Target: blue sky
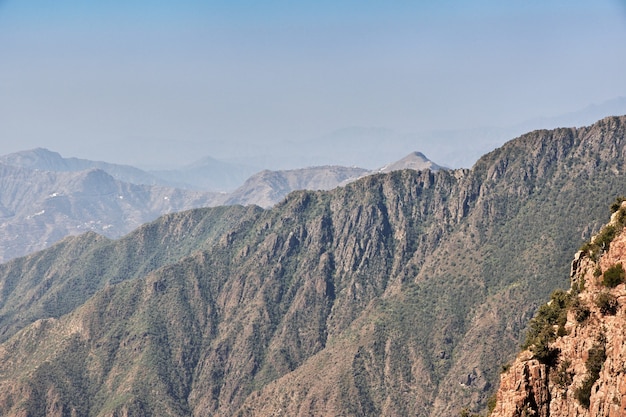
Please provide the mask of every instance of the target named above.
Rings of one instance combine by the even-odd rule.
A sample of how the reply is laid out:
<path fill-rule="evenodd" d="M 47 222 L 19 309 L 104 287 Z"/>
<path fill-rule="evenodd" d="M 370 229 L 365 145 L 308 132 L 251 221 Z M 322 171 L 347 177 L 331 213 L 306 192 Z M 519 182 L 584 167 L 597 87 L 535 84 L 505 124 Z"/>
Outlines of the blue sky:
<path fill-rule="evenodd" d="M 235 143 L 239 145 L 307 141 L 345 127 L 382 127 L 400 132 L 513 125 L 534 118 L 555 116 L 626 95 L 626 2 L 617 0 L 573 1 L 552 0 L 496 1 L 487 0 L 399 1 L 156 1 L 0 0 L 0 154 L 42 145 L 72 156 L 118 162 L 156 164 L 175 158 L 177 162 L 214 153 L 227 157 L 224 144 Z M 179 153 L 167 152 L 173 142 L 181 144 Z M 155 146 L 139 155 L 150 143 Z"/>

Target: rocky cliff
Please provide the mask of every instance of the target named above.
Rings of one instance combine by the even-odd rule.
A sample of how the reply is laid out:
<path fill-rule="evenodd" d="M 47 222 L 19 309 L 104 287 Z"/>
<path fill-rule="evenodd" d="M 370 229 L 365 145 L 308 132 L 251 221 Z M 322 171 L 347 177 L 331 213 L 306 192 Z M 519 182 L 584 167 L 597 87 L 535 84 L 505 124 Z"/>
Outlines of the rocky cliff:
<path fill-rule="evenodd" d="M 568 293 L 555 293 L 549 304 L 541 308 L 531 323 L 527 350 L 523 351 L 506 372 L 502 375 L 495 408 L 492 417 L 518 417 L 527 416 L 550 417 L 614 417 L 626 415 L 626 317 L 625 312 L 626 290 L 622 265 L 626 264 L 626 235 L 623 231 L 626 214 L 626 203 L 622 203 L 621 207 L 615 211 L 609 224 L 577 253 L 572 264 L 571 281 L 572 287 Z"/>

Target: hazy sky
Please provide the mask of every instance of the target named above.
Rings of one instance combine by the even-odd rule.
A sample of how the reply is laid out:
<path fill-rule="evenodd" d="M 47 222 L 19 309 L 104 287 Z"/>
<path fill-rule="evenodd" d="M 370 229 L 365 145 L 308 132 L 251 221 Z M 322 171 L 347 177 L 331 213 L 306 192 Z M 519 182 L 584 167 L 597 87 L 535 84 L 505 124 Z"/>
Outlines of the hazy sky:
<path fill-rule="evenodd" d="M 570 0 L 308 1 L 156 1 L 0 0 L 0 154 L 41 146 L 74 156 L 128 163 L 137 162 L 139 150 L 145 149 L 146 163 L 157 163 L 175 155 L 161 152 L 171 143 L 179 142 L 189 158 L 209 155 L 218 142 L 260 145 L 268 141 L 306 141 L 349 126 L 382 127 L 401 132 L 510 125 L 541 116 L 556 116 L 626 94 L 626 0 Z"/>

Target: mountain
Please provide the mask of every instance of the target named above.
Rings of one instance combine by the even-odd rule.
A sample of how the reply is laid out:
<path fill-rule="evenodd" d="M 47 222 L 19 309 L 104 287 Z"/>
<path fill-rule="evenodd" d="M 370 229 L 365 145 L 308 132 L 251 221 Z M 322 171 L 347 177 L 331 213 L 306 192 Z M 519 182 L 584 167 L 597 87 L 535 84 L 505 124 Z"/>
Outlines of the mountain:
<path fill-rule="evenodd" d="M 555 417 L 586 416 L 592 417 L 624 415 L 626 408 L 624 365 L 626 361 L 625 318 L 623 313 L 626 293 L 624 282 L 626 275 L 622 266 L 626 263 L 626 235 L 623 231 L 626 218 L 626 203 L 617 201 L 613 207 L 614 211 L 610 222 L 577 253 L 572 264 L 571 289 L 567 292 L 560 291 L 553 294 L 551 302 L 541 307 L 531 322 L 526 344 L 528 349 L 524 350 L 502 375 L 499 389 L 493 405 L 492 417 L 520 417 L 524 415 L 535 415 L 539 417 Z"/>
<path fill-rule="evenodd" d="M 393 163 L 386 165 L 378 170 L 378 172 L 386 173 L 404 169 L 423 170 L 428 169 L 434 171 L 442 169 L 442 167 L 428 159 L 425 155 L 420 152 L 413 152 L 405 157 Z"/>
<path fill-rule="evenodd" d="M 358 168 L 332 167 L 318 167 L 287 171 L 264 171 L 253 176 L 233 193 L 192 191 L 186 188 L 203 187 L 210 187 L 228 183 L 233 186 L 243 181 L 243 177 L 234 174 L 247 172 L 242 166 L 228 169 L 218 161 L 207 158 L 183 170 L 155 172 L 160 178 L 131 167 L 73 158 L 64 158 L 59 154 L 42 148 L 0 156 L 0 182 L 3 188 L 0 194 L 0 230 L 5 231 L 0 237 L 0 262 L 44 248 L 66 236 L 93 230 L 112 238 L 119 237 L 142 224 L 168 212 L 198 207 L 226 204 L 253 204 L 269 207 L 279 202 L 290 192 L 301 189 L 331 189 L 363 175 L 368 171 Z M 161 186 L 142 185 L 142 183 L 180 183 L 183 189 Z M 135 182 L 122 184 L 119 177 Z M 401 169 L 411 164 L 393 165 Z"/>
<path fill-rule="evenodd" d="M 0 260 L 6 260 L 42 249 L 67 236 L 79 234 L 92 230 L 112 238 L 119 237 L 165 213 L 192 208 L 218 204 L 222 196 L 214 193 L 187 191 L 167 187 L 131 184 L 117 180 L 103 170 L 71 171 L 50 171 L 22 168 L 0 164 Z"/>
<path fill-rule="evenodd" d="M 420 152 L 413 152 L 401 159 L 374 171 L 356 167 L 328 166 L 319 166 L 300 169 L 271 171 L 266 169 L 252 176 L 240 187 L 230 194 L 226 200 L 226 204 L 254 204 L 267 208 L 271 207 L 279 202 L 291 192 L 298 190 L 330 190 L 339 186 L 343 186 L 364 176 L 379 173 L 387 173 L 404 169 L 421 170 L 429 169 L 434 171 L 443 169 Z"/>
<path fill-rule="evenodd" d="M 259 171 L 258 168 L 253 167 L 242 164 L 231 163 L 219 160 L 210 157 L 206 157 L 192 164 L 175 170 L 169 170 L 151 171 L 151 174 L 163 179 L 170 183 L 175 184 L 184 188 L 191 188 L 201 190 L 222 191 L 231 191 L 242 185 L 250 176 Z"/>
<path fill-rule="evenodd" d="M 283 200 L 290 192 L 298 190 L 329 190 L 353 180 L 357 179 L 370 172 L 364 169 L 355 167 L 351 168 L 338 166 L 322 166 L 299 169 L 275 171 L 265 170 L 258 173 L 249 178 L 242 186 L 229 195 L 226 201 L 227 204 L 254 204 L 268 208 Z"/>
<path fill-rule="evenodd" d="M 112 164 L 104 162 L 75 158 L 64 158 L 58 153 L 42 148 L 35 148 L 37 149 L 28 150 L 0 156 L 0 164 L 36 170 L 56 172 L 77 172 L 98 169 L 107 173 L 117 180 L 135 184 L 156 185 L 171 186 L 171 184 L 153 175 L 132 166 Z"/>
<path fill-rule="evenodd" d="M 261 209 L 257 207 L 217 207 L 169 214 L 139 228 L 115 242 L 93 232 L 67 237 L 49 249 L 29 256 L 13 260 L 0 266 L 0 274 L 5 278 L 2 283 L 3 294 L 0 300 L 0 340 L 4 340 L 18 329 L 42 317 L 58 317 L 81 305 L 100 288 L 123 281 L 142 277 L 159 268 L 178 261 L 203 248 L 208 247 L 215 243 L 233 228 L 255 217 Z"/>
<path fill-rule="evenodd" d="M 192 211 L 162 218 L 117 241 L 108 241 L 93 233 L 69 239 L 39 253 L 0 266 L 0 415 L 190 416 L 211 415 L 378 415 L 456 416 L 465 405 L 479 410 L 494 392 L 502 364 L 514 358 L 529 319 L 554 289 L 567 285 L 569 257 L 601 225 L 605 210 L 616 195 L 625 195 L 626 116 L 606 118 L 588 127 L 536 131 L 520 136 L 481 158 L 471 170 L 403 171 L 367 176 L 332 191 L 297 191 L 269 210 L 236 206 Z"/>
<path fill-rule="evenodd" d="M 65 158 L 58 153 L 42 148 L 31 149 L 6 155 L 0 156 L 0 163 L 11 166 L 55 172 L 74 172 L 97 169 L 104 171 L 116 179 L 125 182 L 136 184 L 155 185 L 211 191 L 219 191 L 232 190 L 243 184 L 248 177 L 260 170 L 245 165 L 225 162 L 210 157 L 206 157 L 194 163 L 177 169 L 144 171 L 129 165 L 122 165 L 76 158 Z"/>

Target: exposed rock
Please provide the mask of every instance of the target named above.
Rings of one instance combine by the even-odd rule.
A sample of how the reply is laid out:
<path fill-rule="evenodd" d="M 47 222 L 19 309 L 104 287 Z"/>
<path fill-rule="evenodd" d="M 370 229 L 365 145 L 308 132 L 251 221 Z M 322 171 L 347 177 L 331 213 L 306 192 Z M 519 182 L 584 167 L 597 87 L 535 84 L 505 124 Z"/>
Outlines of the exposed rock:
<path fill-rule="evenodd" d="M 502 375 L 497 397 L 497 405 L 491 417 L 518 417 L 527 416 L 550 417 L 616 417 L 626 415 L 626 318 L 625 314 L 626 290 L 624 283 L 608 289 L 602 282 L 603 274 L 610 268 L 619 263 L 626 263 L 626 233 L 622 232 L 623 226 L 617 219 L 618 215 L 624 216 L 625 203 L 621 210 L 614 215 L 610 224 L 619 227 L 621 233 L 610 244 L 609 248 L 596 260 L 592 250 L 577 253 L 572 264 L 572 296 L 577 297 L 579 304 L 589 309 L 589 316 L 583 319 L 577 315 L 576 308 L 570 307 L 564 327 L 566 332 L 548 345 L 557 355 L 553 363 L 540 363 L 529 350 L 522 352 L 507 372 Z M 604 313 L 598 300 L 602 294 L 609 294 L 617 299 L 617 307 L 613 314 Z M 595 365 L 597 374 L 593 377 L 591 367 Z M 587 395 L 584 394 L 587 380 Z"/>

